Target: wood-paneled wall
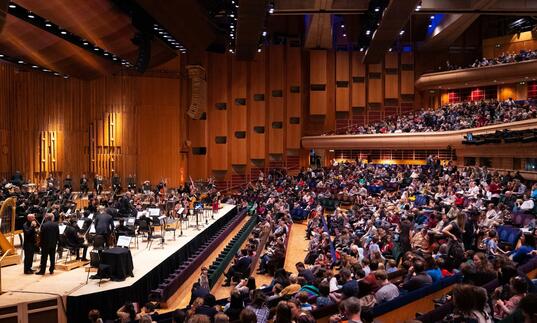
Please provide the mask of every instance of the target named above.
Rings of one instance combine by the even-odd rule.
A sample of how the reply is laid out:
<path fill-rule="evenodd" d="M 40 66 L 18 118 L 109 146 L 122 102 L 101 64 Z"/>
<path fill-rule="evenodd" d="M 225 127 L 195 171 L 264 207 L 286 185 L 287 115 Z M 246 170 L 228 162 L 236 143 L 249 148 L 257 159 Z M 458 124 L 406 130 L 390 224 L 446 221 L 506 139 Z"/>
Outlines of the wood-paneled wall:
<path fill-rule="evenodd" d="M 21 72 L 10 65 L 0 65 L 0 109 L 0 175 L 8 176 L 17 169 L 36 181 L 45 177 L 39 157 L 40 134 L 54 132 L 57 149 L 56 169 L 61 177 L 71 173 L 76 183 L 82 173 L 100 173 L 108 177 L 112 171 L 117 171 L 124 180 L 130 174 L 136 174 L 138 182 L 148 179 L 155 183 L 166 177 L 171 185 L 179 185 L 190 176 L 194 179 L 216 176 L 218 180 L 242 180 L 244 176 L 258 172 L 260 168 L 298 165 L 306 166 L 308 153 L 301 150 L 301 136 L 316 135 L 339 128 L 379 120 L 385 116 L 413 109 L 414 89 L 413 57 L 411 53 L 388 53 L 381 64 L 367 65 L 362 63 L 363 52 L 308 50 L 288 44 L 267 47 L 250 62 L 237 61 L 233 54 L 207 53 L 202 60 L 207 80 L 207 111 L 200 120 L 192 120 L 185 115 L 189 102 L 189 82 L 185 72 L 181 79 L 152 77 L 112 76 L 92 81 L 54 78 L 41 73 Z"/>
<path fill-rule="evenodd" d="M 58 78 L 41 73 L 22 71 L 11 65 L 0 64 L 0 146 L 0 174 L 8 178 L 16 170 L 20 170 L 26 178 L 38 182 L 42 181 L 49 171 L 54 171 L 61 180 L 69 173 L 77 184 L 82 173 L 92 174 L 97 173 L 109 177 L 112 171 L 118 172 L 125 184 L 128 174 L 136 175 L 138 181 L 149 180 L 154 183 L 165 177 L 171 185 L 179 185 L 181 169 L 185 167 L 180 151 L 182 140 L 180 130 L 183 126 L 180 99 L 180 79 L 121 76 L 113 76 L 93 81 Z M 55 141 L 55 154 L 46 154 L 56 166 L 44 165 L 41 157 L 42 139 L 45 139 L 45 149 L 50 149 L 50 143 Z M 46 138 L 54 134 L 53 141 Z"/>

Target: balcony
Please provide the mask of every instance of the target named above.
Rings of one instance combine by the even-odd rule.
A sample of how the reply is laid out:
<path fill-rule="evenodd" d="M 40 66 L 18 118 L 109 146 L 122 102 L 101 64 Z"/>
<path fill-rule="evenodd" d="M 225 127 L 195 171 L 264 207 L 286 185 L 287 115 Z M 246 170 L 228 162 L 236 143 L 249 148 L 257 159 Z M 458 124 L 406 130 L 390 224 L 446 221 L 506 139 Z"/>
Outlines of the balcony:
<path fill-rule="evenodd" d="M 466 134 L 470 132 L 476 135 L 494 133 L 495 131 L 507 129 L 512 130 L 519 130 L 532 129 L 537 127 L 537 119 L 530 119 L 521 121 L 493 125 L 477 128 L 453 131 L 437 132 L 405 133 L 376 134 L 352 135 L 307 136 L 302 138 L 302 147 L 308 149 L 314 148 L 319 149 L 401 149 L 405 148 L 412 149 L 444 149 L 449 146 L 454 149 L 463 147 L 462 142 Z"/>
<path fill-rule="evenodd" d="M 533 71 L 537 70 L 537 60 L 522 61 L 524 62 L 502 64 L 498 65 L 475 68 L 469 68 L 442 72 L 434 73 L 427 73 L 422 75 L 415 83 L 415 87 L 420 90 L 438 89 L 461 88 L 472 86 L 481 86 L 497 84 L 498 82 L 509 83 L 516 83 L 522 81 L 527 81 L 526 77 L 531 80 L 535 78 Z"/>

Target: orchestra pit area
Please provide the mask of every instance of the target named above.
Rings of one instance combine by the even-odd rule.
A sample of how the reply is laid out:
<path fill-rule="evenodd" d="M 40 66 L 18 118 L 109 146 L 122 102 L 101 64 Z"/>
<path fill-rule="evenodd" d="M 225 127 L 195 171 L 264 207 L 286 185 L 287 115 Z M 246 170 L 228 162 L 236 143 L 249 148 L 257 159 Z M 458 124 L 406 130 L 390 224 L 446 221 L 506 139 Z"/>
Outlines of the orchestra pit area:
<path fill-rule="evenodd" d="M 537 6 L 533 1 L 343 0 L 95 0 L 0 0 L 0 323 L 314 323 L 537 323 Z"/>

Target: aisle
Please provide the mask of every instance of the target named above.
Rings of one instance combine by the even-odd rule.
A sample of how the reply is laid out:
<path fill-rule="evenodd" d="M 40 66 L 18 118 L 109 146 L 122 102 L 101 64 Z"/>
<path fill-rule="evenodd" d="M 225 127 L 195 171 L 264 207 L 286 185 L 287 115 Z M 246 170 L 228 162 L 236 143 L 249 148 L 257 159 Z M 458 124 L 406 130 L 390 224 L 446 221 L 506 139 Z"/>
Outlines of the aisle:
<path fill-rule="evenodd" d="M 295 264 L 298 262 L 303 262 L 307 253 L 309 241 L 305 239 L 306 233 L 307 224 L 303 223 L 294 223 L 291 228 L 289 238 L 286 254 L 285 262 L 284 266 L 285 270 L 289 272 L 296 273 L 296 269 Z"/>
<path fill-rule="evenodd" d="M 194 274 L 189 277 L 185 282 L 171 298 L 168 304 L 168 308 L 162 310 L 159 312 L 167 312 L 171 310 L 180 309 L 184 308 L 189 305 L 192 285 L 198 280 L 200 271 L 203 266 L 209 267 L 219 254 L 226 246 L 229 242 L 241 229 L 247 222 L 251 217 L 245 217 L 229 235 L 222 242 L 210 255 L 202 264 L 201 266 L 194 271 Z"/>

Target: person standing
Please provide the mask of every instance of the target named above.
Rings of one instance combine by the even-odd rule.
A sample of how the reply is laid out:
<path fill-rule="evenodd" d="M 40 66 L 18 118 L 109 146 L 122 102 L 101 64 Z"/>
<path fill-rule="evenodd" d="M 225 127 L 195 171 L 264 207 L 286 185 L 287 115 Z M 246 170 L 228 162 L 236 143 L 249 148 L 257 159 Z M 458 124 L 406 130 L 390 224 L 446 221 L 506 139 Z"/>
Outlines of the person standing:
<path fill-rule="evenodd" d="M 86 195 L 88 194 L 88 189 L 89 191 L 88 184 L 88 180 L 86 176 L 86 174 L 82 174 L 82 176 L 80 180 L 80 189 L 83 194 Z"/>
<path fill-rule="evenodd" d="M 60 234 L 59 231 L 59 227 L 58 223 L 53 221 L 54 215 L 48 212 L 45 217 L 45 221 L 41 227 L 40 232 L 41 251 L 41 255 L 40 270 L 35 274 L 40 275 L 44 275 L 46 270 L 47 262 L 47 257 L 50 258 L 50 262 L 49 273 L 53 274 L 55 267 L 55 253 L 58 240 Z"/>
<path fill-rule="evenodd" d="M 23 246 L 24 252 L 24 274 L 31 274 L 35 272 L 32 268 L 32 265 L 35 252 L 36 236 L 36 231 L 37 223 L 35 219 L 35 214 L 27 214 L 27 221 L 23 225 L 24 242 Z"/>
<path fill-rule="evenodd" d="M 104 207 L 100 206 L 99 209 L 99 213 L 95 219 L 95 225 L 96 235 L 100 235 L 104 237 L 105 244 L 110 248 L 109 241 L 110 235 L 114 230 L 114 226 L 113 217 L 109 214 L 105 212 Z"/>

